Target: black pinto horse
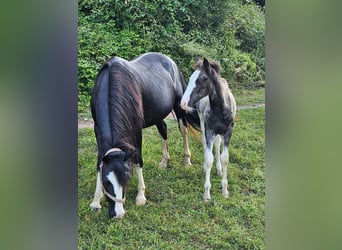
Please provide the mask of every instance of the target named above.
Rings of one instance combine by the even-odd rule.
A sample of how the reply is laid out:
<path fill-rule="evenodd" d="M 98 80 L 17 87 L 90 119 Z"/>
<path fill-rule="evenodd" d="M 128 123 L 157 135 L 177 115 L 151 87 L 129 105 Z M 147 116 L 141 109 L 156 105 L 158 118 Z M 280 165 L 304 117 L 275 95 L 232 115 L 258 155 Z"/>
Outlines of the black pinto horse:
<path fill-rule="evenodd" d="M 203 165 L 206 175 L 204 190 L 205 188 L 203 199 L 208 202 L 211 199 L 210 192 L 211 185 L 210 180 L 210 174 L 214 159 L 213 152 L 213 146 L 215 143 L 215 153 L 217 173 L 222 176 L 222 194 L 227 199 L 228 195 L 227 167 L 229 158 L 228 146 L 233 132 L 234 120 L 236 113 L 236 103 L 233 95 L 228 86 L 228 82 L 220 76 L 221 66 L 217 63 L 210 63 L 205 57 L 204 60 L 199 60 L 196 65 L 196 69 L 191 76 L 186 90 L 182 98 L 181 103 L 182 108 L 188 112 L 197 111 L 200 119 L 200 128 L 202 132 L 202 141 L 204 153 L 204 161 Z M 220 155 L 220 147 L 223 139 L 223 147 Z"/>
<path fill-rule="evenodd" d="M 142 129 L 150 126 L 155 125 L 163 139 L 163 155 L 159 166 L 165 168 L 170 157 L 168 152 L 167 135 L 167 125 L 163 120 L 173 109 L 179 124 L 179 128 L 182 133 L 186 165 L 191 165 L 190 158 L 191 154 L 188 146 L 186 112 L 180 108 L 180 101 L 185 89 L 185 85 L 182 75 L 173 60 L 163 54 L 151 52 L 141 55 L 130 61 L 117 57 L 110 58 L 101 68 L 96 78 L 91 101 L 91 110 L 94 121 L 94 127 L 98 148 L 97 175 L 96 188 L 93 201 L 90 206 L 95 209 L 101 208 L 100 201 L 104 194 L 108 202 L 109 216 L 118 218 L 123 217 L 125 212 L 123 208 L 127 186 L 134 166 L 138 179 L 138 193 L 136 199 L 136 205 L 143 205 L 147 202 L 144 193 L 145 187 L 142 171 L 143 161 L 141 154 L 142 150 Z"/>

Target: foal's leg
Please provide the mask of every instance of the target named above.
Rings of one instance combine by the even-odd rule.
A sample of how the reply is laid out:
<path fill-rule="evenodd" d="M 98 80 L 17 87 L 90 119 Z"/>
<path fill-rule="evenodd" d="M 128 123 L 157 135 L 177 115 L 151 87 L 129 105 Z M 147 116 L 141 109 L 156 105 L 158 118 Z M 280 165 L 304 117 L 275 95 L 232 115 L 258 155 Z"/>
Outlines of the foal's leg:
<path fill-rule="evenodd" d="M 135 201 L 136 205 L 143 205 L 146 203 L 145 190 L 145 185 L 142 172 L 142 166 L 141 168 L 139 164 L 134 164 L 134 167 L 137 174 L 138 182 L 138 193 Z"/>
<path fill-rule="evenodd" d="M 205 171 L 206 176 L 205 177 L 204 191 L 204 195 L 203 197 L 204 201 L 210 201 L 211 198 L 210 193 L 211 184 L 210 181 L 210 174 L 214 159 L 212 151 L 213 147 L 213 144 L 214 136 L 206 136 L 206 142 L 207 143 L 203 144 L 204 150 L 204 162 L 203 167 Z"/>
<path fill-rule="evenodd" d="M 220 135 L 216 135 L 215 140 L 215 154 L 216 164 L 217 174 L 220 176 L 222 176 L 222 167 L 220 157 L 220 149 L 221 143 L 222 139 L 221 141 L 221 137 Z"/>
<path fill-rule="evenodd" d="M 170 156 L 168 151 L 167 134 L 167 126 L 165 122 L 163 121 L 156 123 L 156 125 L 161 136 L 163 140 L 162 143 L 162 158 L 159 164 L 159 167 L 162 168 L 167 168 L 167 164 L 170 159 Z"/>
<path fill-rule="evenodd" d="M 191 160 L 191 153 L 189 148 L 188 137 L 188 131 L 187 127 L 186 127 L 181 119 L 178 120 L 179 128 L 180 129 L 183 139 L 184 157 L 184 162 L 185 166 L 191 166 L 192 164 L 190 158 Z"/>
<path fill-rule="evenodd" d="M 224 141 L 223 148 L 221 156 L 222 170 L 222 179 L 221 183 L 222 187 L 222 195 L 226 198 L 230 197 L 229 196 L 228 189 L 228 181 L 227 177 L 229 157 L 229 152 L 228 148 L 230 139 L 232 134 L 232 128 L 230 128 L 230 129 L 224 137 Z"/>

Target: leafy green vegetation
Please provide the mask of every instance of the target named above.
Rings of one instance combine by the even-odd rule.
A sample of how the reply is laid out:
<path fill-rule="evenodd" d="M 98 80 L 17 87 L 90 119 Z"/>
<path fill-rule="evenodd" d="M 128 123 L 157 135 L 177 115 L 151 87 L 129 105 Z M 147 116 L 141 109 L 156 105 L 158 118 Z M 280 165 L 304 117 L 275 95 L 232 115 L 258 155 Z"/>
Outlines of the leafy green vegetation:
<path fill-rule="evenodd" d="M 222 76 L 228 80 L 232 88 L 257 89 L 265 85 L 265 68 L 264 64 L 265 52 L 264 48 L 265 40 L 265 16 L 264 11 L 255 5 L 251 0 L 249 4 L 244 0 L 199 0 L 195 1 L 191 0 L 180 1 L 176 0 L 103 0 L 99 1 L 85 0 L 78 0 L 79 24 L 78 32 L 79 42 L 78 63 L 79 83 L 79 108 L 81 112 L 88 107 L 94 79 L 103 62 L 109 58 L 116 55 L 129 60 L 142 53 L 152 51 L 164 53 L 172 58 L 178 65 L 186 81 L 193 71 L 192 67 L 196 56 L 205 56 L 220 62 L 223 68 Z"/>
<path fill-rule="evenodd" d="M 99 213 L 91 211 L 89 205 L 92 200 L 95 188 L 97 149 L 93 130 L 87 128 L 79 130 L 79 168 L 78 183 L 79 211 L 78 209 L 79 249 L 264 249 L 265 209 L 265 133 L 264 108 L 238 110 L 238 117 L 230 146 L 230 162 L 228 166 L 228 177 L 230 197 L 226 200 L 221 196 L 220 184 L 221 178 L 217 175 L 214 166 L 211 175 L 212 188 L 211 192 L 212 201 L 208 203 L 202 202 L 204 179 L 202 146 L 191 134 L 189 137 L 193 167 L 183 167 L 183 152 L 181 136 L 175 120 L 167 120 L 169 136 L 169 146 L 171 159 L 166 170 L 157 167 L 162 154 L 161 149 L 162 143 L 156 128 L 152 127 L 145 129 L 143 133 L 143 154 L 147 204 L 143 206 L 136 206 L 134 202 L 137 190 L 137 180 L 134 174 L 130 182 L 125 206 L 126 214 L 123 219 L 112 220 L 108 218 L 106 201 L 102 202 L 103 210 Z"/>

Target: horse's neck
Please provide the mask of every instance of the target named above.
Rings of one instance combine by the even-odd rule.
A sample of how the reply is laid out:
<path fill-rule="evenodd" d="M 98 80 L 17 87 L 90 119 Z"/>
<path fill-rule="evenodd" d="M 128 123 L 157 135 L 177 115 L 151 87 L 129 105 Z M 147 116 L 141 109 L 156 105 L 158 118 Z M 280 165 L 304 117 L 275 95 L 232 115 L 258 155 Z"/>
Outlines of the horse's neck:
<path fill-rule="evenodd" d="M 216 109 L 217 110 L 220 112 L 227 110 L 229 108 L 227 104 L 227 93 L 228 87 L 226 88 L 223 84 L 227 83 L 226 82 L 221 80 L 223 82 L 216 81 L 213 83 L 214 87 L 212 93 L 209 94 L 209 99 L 211 107 L 212 110 Z M 219 77 L 218 75 L 218 79 L 222 79 Z"/>

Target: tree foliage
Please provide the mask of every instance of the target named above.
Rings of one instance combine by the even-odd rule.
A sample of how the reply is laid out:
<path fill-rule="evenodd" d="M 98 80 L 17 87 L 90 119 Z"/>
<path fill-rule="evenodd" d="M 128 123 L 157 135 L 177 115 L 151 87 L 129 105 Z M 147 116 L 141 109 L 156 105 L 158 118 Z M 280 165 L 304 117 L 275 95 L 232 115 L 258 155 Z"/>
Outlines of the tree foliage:
<path fill-rule="evenodd" d="M 79 100 L 81 104 L 88 104 L 94 79 L 103 62 L 114 55 L 122 57 L 128 60 L 142 53 L 152 51 L 160 52 L 169 56 L 177 63 L 186 79 L 191 75 L 193 64 L 196 56 L 205 56 L 220 62 L 223 69 L 222 75 L 235 87 L 241 87 L 252 88 L 257 87 L 264 82 L 265 32 L 265 20 L 264 11 L 253 2 L 247 3 L 243 0 L 143 0 L 79 0 L 78 4 L 79 20 L 79 50 L 78 54 L 79 60 Z"/>

